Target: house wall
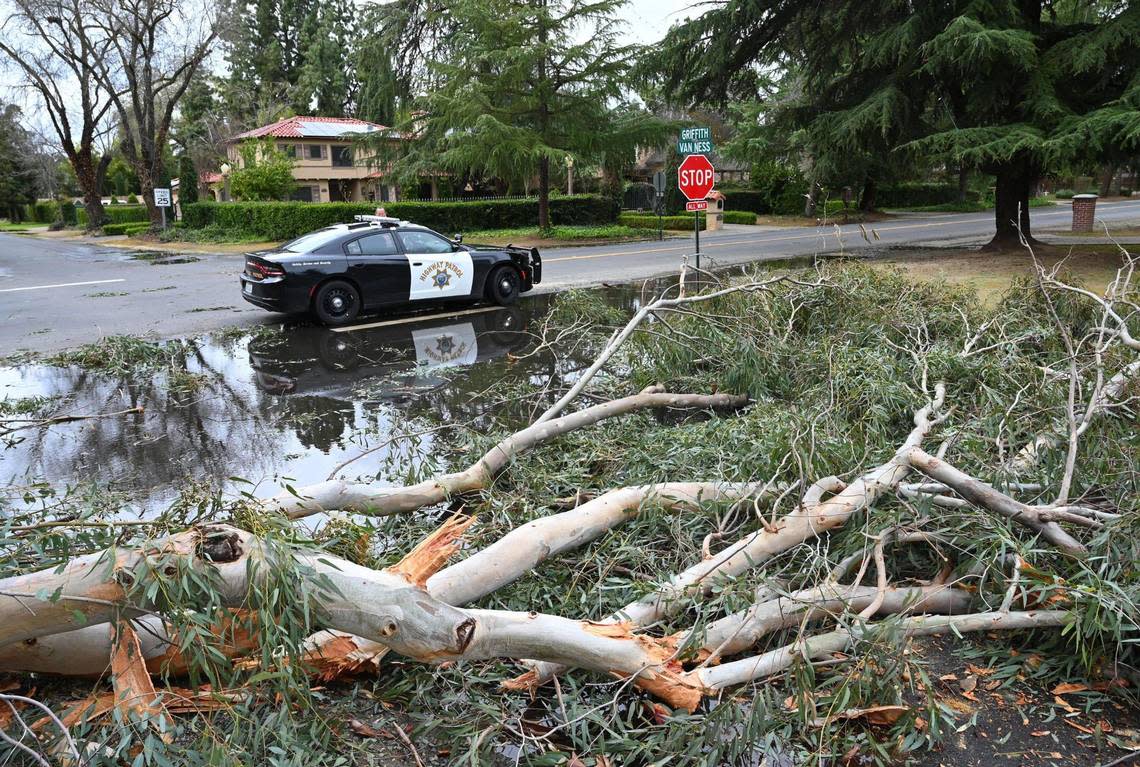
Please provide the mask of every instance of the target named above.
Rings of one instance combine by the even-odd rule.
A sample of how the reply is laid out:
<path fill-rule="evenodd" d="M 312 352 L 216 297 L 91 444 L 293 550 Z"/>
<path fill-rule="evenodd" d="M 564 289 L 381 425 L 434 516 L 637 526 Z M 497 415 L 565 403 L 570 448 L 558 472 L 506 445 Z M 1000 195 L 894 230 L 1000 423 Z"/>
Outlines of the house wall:
<path fill-rule="evenodd" d="M 361 155 L 356 147 L 349 142 L 326 139 L 290 139 L 272 139 L 277 149 L 293 154 L 295 160 L 293 175 L 299 187 L 309 187 L 313 202 L 327 202 L 333 200 L 329 184 L 339 182 L 344 189 L 344 201 L 398 200 L 398 188 L 377 178 L 369 178 L 378 172 L 367 163 L 369 155 Z M 336 147 L 350 149 L 353 153 L 353 166 L 333 166 L 333 154 Z M 230 164 L 236 168 L 245 167 L 238 143 L 227 145 L 227 156 Z M 316 147 L 321 157 L 313 157 L 311 147 Z"/>

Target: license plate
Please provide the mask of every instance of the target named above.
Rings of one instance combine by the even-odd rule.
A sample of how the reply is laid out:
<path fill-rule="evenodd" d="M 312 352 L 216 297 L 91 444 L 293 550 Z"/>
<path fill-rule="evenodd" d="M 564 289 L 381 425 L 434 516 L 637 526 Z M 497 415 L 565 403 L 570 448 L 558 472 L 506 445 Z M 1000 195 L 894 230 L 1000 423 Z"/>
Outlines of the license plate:
<path fill-rule="evenodd" d="M 243 291 L 247 294 L 252 294 L 252 284 L 247 282 L 243 286 Z"/>

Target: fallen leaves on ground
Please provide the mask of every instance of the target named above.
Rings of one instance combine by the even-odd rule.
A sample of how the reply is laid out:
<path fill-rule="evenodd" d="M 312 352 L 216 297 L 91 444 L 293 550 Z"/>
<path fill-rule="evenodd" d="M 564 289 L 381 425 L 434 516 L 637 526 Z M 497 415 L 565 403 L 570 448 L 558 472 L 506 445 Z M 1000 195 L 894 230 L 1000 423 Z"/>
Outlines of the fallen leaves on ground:
<path fill-rule="evenodd" d="M 357 719 L 353 719 L 349 721 L 349 729 L 355 734 L 361 737 L 368 738 L 379 738 L 377 737 L 392 738 L 391 734 L 379 729 L 375 728 L 368 724 Z"/>

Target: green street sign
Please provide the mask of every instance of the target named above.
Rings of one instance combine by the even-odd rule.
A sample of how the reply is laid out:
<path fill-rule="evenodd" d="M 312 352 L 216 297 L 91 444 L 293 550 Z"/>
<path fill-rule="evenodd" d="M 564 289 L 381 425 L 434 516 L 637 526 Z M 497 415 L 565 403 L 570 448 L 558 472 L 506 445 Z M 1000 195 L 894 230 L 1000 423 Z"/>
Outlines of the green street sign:
<path fill-rule="evenodd" d="M 713 146 L 710 127 L 689 127 L 681 130 L 677 146 L 678 153 L 682 155 L 699 154 L 707 154 L 713 151 Z"/>

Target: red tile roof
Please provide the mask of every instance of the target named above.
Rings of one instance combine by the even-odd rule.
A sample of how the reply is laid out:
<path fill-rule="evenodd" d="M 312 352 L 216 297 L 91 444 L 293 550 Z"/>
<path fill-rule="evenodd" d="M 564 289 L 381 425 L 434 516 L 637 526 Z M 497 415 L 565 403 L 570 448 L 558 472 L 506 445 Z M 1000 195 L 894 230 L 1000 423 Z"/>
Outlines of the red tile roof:
<path fill-rule="evenodd" d="M 294 116 L 238 134 L 227 141 L 231 142 L 249 138 L 271 137 L 282 138 L 326 138 L 335 137 L 329 133 L 336 133 L 336 125 L 344 125 L 342 133 L 366 132 L 386 129 L 387 126 L 352 118 L 342 118 L 311 116 Z M 330 124 L 326 130 L 313 130 L 309 123 Z"/>
<path fill-rule="evenodd" d="M 221 182 L 223 179 L 221 172 L 203 172 L 199 174 L 200 183 L 207 184 L 211 184 Z"/>

